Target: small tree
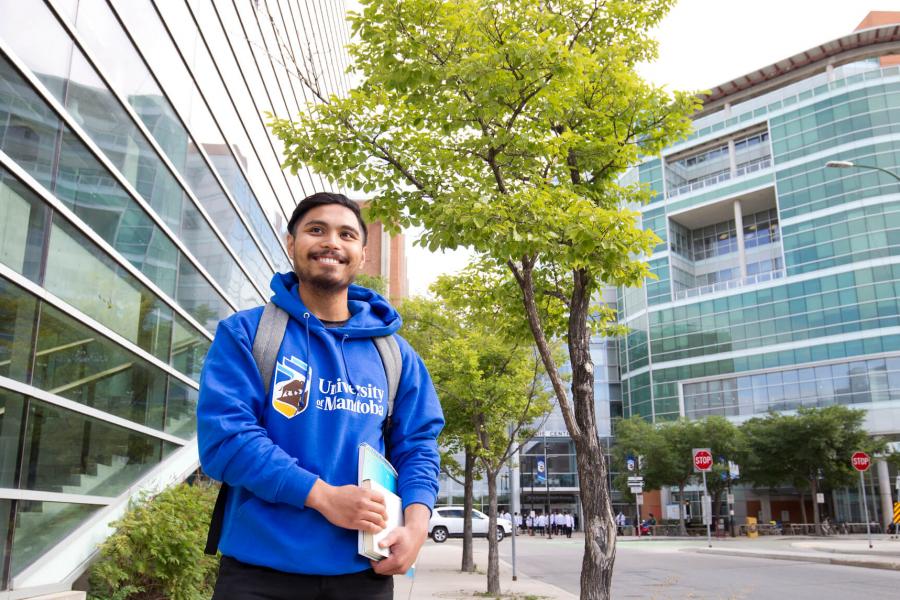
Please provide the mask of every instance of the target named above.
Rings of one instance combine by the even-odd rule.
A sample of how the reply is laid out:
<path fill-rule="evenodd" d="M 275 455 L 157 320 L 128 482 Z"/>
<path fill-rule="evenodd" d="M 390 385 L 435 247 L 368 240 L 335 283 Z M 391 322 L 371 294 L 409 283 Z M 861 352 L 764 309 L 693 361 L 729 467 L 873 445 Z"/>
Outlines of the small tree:
<path fill-rule="evenodd" d="M 503 282 L 503 272 L 486 270 L 486 264 L 471 266 L 459 276 L 443 276 L 431 287 L 438 299 L 434 301 L 414 300 L 403 303 L 401 310 L 416 339 L 422 342 L 420 350 L 437 388 L 447 420 L 444 441 L 452 447 L 464 449 L 466 454 L 466 528 L 470 529 L 471 507 L 471 484 L 477 464 L 487 481 L 489 498 L 489 546 L 487 588 L 489 594 L 500 594 L 498 542 L 494 534 L 497 530 L 497 479 L 503 467 L 518 450 L 520 443 L 534 434 L 529 424 L 550 409 L 549 394 L 542 382 L 541 360 L 533 349 L 522 325 L 515 326 L 512 317 L 503 324 L 497 324 L 497 316 L 509 312 L 510 300 L 501 290 L 510 288 L 510 281 Z M 471 564 L 471 552 L 467 555 L 464 541 L 463 571 Z M 465 534 L 471 547 L 471 531 Z"/>
<path fill-rule="evenodd" d="M 423 244 L 433 249 L 469 246 L 508 268 L 515 278 L 529 326 L 570 435 L 575 444 L 586 533 L 581 583 L 582 598 L 608 598 L 615 552 L 615 530 L 606 481 L 607 472 L 595 416 L 590 339 L 593 334 L 618 333 L 613 312 L 591 303 L 600 285 L 639 285 L 650 272 L 643 259 L 658 242 L 657 236 L 640 228 L 637 213 L 622 207 L 649 199 L 649 190 L 618 185 L 623 170 L 686 135 L 699 100 L 688 94 L 670 94 L 641 80 L 633 70 L 638 63 L 654 58 L 656 47 L 646 32 L 661 20 L 675 0 L 558 0 L 538 3 L 515 0 L 362 0 L 363 12 L 351 18 L 357 40 L 349 49 L 360 83 L 346 98 L 325 97 L 316 76 L 295 60 L 297 71 L 317 96 L 317 103 L 294 121 L 273 120 L 272 131 L 286 143 L 286 165 L 295 172 L 306 165 L 347 188 L 376 193 L 369 207 L 371 215 L 391 227 L 424 226 Z M 553 337 L 564 333 L 573 380 L 570 395 L 553 354 Z M 548 298 L 554 301 L 553 319 L 543 321 L 540 307 Z"/>

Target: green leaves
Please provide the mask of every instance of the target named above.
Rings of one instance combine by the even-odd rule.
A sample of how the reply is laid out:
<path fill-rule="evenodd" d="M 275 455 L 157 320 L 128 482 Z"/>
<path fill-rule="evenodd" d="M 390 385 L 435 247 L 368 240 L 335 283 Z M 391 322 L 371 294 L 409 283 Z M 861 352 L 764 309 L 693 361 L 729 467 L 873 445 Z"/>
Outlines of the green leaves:
<path fill-rule="evenodd" d="M 530 336 L 518 308 L 518 289 L 506 271 L 484 262 L 472 265 L 459 276 L 442 276 L 432 287 L 437 299 L 414 298 L 405 301 L 399 308 L 405 324 L 402 333 L 419 352 L 430 372 L 443 407 L 446 421 L 442 436 L 442 445 L 457 451 L 466 448 L 473 452 L 482 468 L 495 471 L 505 462 L 527 431 L 526 426 L 550 409 L 550 394 L 541 380 L 543 371 L 530 343 Z M 510 439 L 509 426 L 514 430 L 514 439 Z"/>
<path fill-rule="evenodd" d="M 132 507 L 120 520 L 113 524 L 117 531 L 102 544 L 98 561 L 91 567 L 91 598 L 101 600 L 154 600 L 160 598 L 175 600 L 199 600 L 211 597 L 219 560 L 203 553 L 210 518 L 218 487 L 207 484 L 188 485 L 181 484 L 165 490 L 152 498 L 146 498 Z"/>

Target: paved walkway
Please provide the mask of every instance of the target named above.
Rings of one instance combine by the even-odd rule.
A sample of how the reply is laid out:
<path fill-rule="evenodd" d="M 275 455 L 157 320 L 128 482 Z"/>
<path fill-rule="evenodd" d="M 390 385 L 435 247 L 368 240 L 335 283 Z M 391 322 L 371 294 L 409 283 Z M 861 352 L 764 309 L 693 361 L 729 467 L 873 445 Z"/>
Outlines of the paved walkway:
<path fill-rule="evenodd" d="M 461 573 L 462 543 L 451 543 L 437 544 L 428 539 L 423 547 L 418 559 L 414 578 L 404 577 L 395 577 L 395 600 L 432 598 L 451 599 L 471 599 L 486 592 L 488 549 L 484 540 L 475 540 L 474 555 L 477 568 L 475 573 Z M 576 600 L 576 596 L 548 583 L 517 573 L 518 581 L 511 581 L 511 566 L 501 559 L 500 564 L 501 590 L 504 600 L 530 600 L 545 599 Z M 509 544 L 508 539 L 500 544 Z"/>

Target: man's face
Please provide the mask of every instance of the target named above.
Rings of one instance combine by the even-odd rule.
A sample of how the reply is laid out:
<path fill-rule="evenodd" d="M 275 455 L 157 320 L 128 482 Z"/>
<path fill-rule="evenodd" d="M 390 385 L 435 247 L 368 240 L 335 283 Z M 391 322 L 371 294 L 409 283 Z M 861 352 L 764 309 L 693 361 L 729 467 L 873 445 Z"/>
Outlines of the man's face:
<path fill-rule="evenodd" d="M 287 234 L 287 249 L 294 262 L 295 271 L 303 284 L 311 286 L 323 292 L 339 292 L 347 288 L 353 281 L 362 268 L 366 254 L 359 223 L 355 214 L 349 209 L 338 204 L 329 204 L 310 209 L 295 226 L 294 235 Z"/>

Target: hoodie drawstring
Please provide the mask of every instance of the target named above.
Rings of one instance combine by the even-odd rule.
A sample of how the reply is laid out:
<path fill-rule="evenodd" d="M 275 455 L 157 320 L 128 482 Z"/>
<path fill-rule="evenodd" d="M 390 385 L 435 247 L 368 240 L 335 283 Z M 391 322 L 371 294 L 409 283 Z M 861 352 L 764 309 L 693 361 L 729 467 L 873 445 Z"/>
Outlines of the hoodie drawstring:
<path fill-rule="evenodd" d="M 343 334 L 341 340 L 340 347 L 340 351 L 347 382 L 351 388 L 354 392 L 355 397 L 359 397 L 359 392 L 356 386 L 352 381 L 346 359 L 344 351 L 344 342 L 349 338 L 349 334 Z"/>

